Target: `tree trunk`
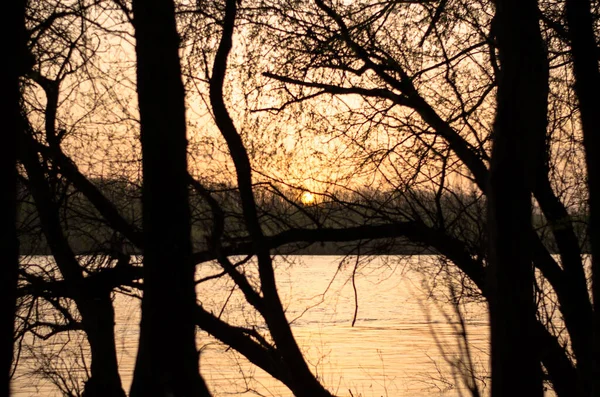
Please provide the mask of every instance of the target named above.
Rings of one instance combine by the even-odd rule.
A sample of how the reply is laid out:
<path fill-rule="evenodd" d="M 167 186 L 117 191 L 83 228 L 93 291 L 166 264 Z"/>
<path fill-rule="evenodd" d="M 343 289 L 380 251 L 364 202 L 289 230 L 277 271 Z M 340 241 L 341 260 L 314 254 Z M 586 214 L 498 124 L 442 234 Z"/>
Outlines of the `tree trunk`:
<path fill-rule="evenodd" d="M 81 315 L 83 325 L 92 353 L 91 377 L 86 387 L 86 396 L 102 395 L 113 397 L 123 397 L 125 394 L 122 388 L 118 368 L 114 331 L 114 314 L 109 290 L 90 290 L 84 287 L 84 277 L 80 266 L 63 232 L 59 216 L 59 208 L 54 201 L 38 157 L 29 140 L 23 139 L 21 146 L 20 157 L 29 178 L 29 189 L 34 200 L 39 215 L 40 223 L 54 259 L 68 287 L 68 296 L 72 297 Z"/>
<path fill-rule="evenodd" d="M 227 68 L 227 59 L 232 46 L 232 39 L 237 9 L 237 0 L 227 0 L 221 40 L 214 61 L 210 83 L 210 99 L 216 123 L 227 143 L 235 167 L 245 223 L 252 240 L 253 248 L 258 260 L 259 274 L 263 296 L 261 300 L 262 305 L 257 308 L 265 319 L 276 346 L 289 370 L 290 388 L 296 396 L 328 397 L 332 396 L 311 372 L 295 339 L 281 303 L 277 290 L 273 266 L 267 241 L 263 233 L 258 217 L 252 184 L 252 171 L 249 157 L 242 140 L 233 123 L 223 100 L 223 84 Z"/>
<path fill-rule="evenodd" d="M 575 91 L 578 99 L 584 142 L 587 166 L 590 221 L 589 232 L 592 256 L 592 291 L 594 306 L 592 354 L 591 363 L 583 369 L 583 374 L 591 391 L 593 396 L 600 396 L 600 179 L 598 155 L 595 151 L 600 141 L 597 136 L 600 131 L 600 117 L 597 113 L 600 109 L 600 73 L 598 69 L 598 52 L 589 0 L 566 0 L 566 15 L 573 59 L 575 78 Z"/>
<path fill-rule="evenodd" d="M 12 3 L 4 10 L 2 24 L 2 36 L 6 39 L 5 43 L 6 69 L 0 80 L 0 94 L 2 98 L 1 113 L 3 122 L 2 147 L 0 154 L 0 213 L 0 348 L 1 375 L 0 388 L 0 396 L 8 396 L 10 392 L 10 375 L 13 353 L 13 342 L 14 320 L 16 301 L 18 266 L 18 245 L 16 229 L 16 169 L 17 135 L 19 127 L 19 76 L 23 71 L 26 62 L 25 27 L 24 17 L 25 9 L 25 1 L 17 1 Z"/>
<path fill-rule="evenodd" d="M 501 65 L 497 97 L 497 111 L 494 129 L 494 141 L 491 161 L 488 218 L 490 232 L 490 315 L 492 359 L 492 397 L 517 396 L 543 396 L 542 374 L 538 347 L 535 337 L 535 322 L 534 275 L 530 245 L 531 221 L 531 194 L 533 186 L 535 168 L 541 161 L 545 146 L 548 81 L 548 63 L 539 28 L 537 1 L 498 0 L 496 11 L 498 49 Z"/>
<path fill-rule="evenodd" d="M 566 328 L 570 338 L 572 350 L 576 360 L 579 376 L 580 390 L 589 389 L 589 373 L 591 365 L 592 327 L 593 308 L 591 303 L 579 244 L 570 215 L 560 200 L 553 191 L 549 179 L 550 171 L 548 165 L 538 167 L 534 195 L 544 215 L 550 224 L 560 256 L 560 263 L 563 269 L 556 277 L 546 277 L 555 291 Z"/>
<path fill-rule="evenodd" d="M 84 393 L 85 397 L 101 397 L 105 396 L 120 397 L 125 397 L 126 395 L 122 387 L 118 367 L 114 329 L 115 319 L 113 304 L 110 295 L 110 291 L 99 291 L 78 306 L 84 320 L 84 325 L 91 351 L 91 377 L 86 383 Z"/>
<path fill-rule="evenodd" d="M 133 0 L 137 63 L 137 82 L 141 127 L 143 178 L 142 196 L 143 208 L 144 287 L 139 347 L 131 392 L 132 397 L 151 396 L 208 396 L 209 392 L 199 372 L 198 355 L 195 343 L 195 330 L 194 313 L 196 303 L 193 266 L 190 260 L 191 250 L 187 177 L 185 101 L 178 51 L 179 40 L 175 22 L 174 5 L 171 0 Z"/>

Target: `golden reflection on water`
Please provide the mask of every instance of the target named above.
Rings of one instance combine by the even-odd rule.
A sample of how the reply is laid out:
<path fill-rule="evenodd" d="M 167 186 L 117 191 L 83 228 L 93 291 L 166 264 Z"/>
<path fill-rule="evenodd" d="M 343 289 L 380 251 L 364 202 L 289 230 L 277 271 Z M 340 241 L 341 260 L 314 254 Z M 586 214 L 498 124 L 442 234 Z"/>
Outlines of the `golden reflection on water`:
<path fill-rule="evenodd" d="M 354 258 L 340 266 L 343 257 L 329 256 L 297 256 L 277 260 L 277 284 L 295 333 L 311 367 L 328 389 L 341 396 L 369 397 L 390 396 L 459 396 L 460 381 L 449 362 L 458 362 L 457 325 L 449 305 L 435 304 L 428 289 L 422 282 L 431 280 L 412 270 L 431 262 L 435 257 L 417 256 L 398 262 L 386 257 L 375 258 L 370 263 L 359 266 L 355 281 L 359 304 L 355 326 L 351 326 L 355 310 L 355 301 L 351 278 L 355 263 Z M 198 333 L 198 345 L 201 349 L 201 371 L 214 395 L 254 395 L 253 390 L 267 396 L 292 396 L 285 387 L 203 332 Z M 115 299 L 117 346 L 123 386 L 128 389 L 131 381 L 137 345 L 139 317 L 139 300 L 118 294 Z M 198 295 L 204 307 L 222 315 L 227 321 L 242 325 L 252 324 L 260 328 L 262 324 L 237 290 L 230 294 L 232 283 L 225 280 L 213 280 L 198 287 Z M 488 332 L 485 309 L 481 303 L 470 303 L 465 308 L 474 367 L 479 377 L 486 380 L 489 355 L 487 344 Z M 20 378 L 14 382 L 14 395 L 20 397 L 36 395 L 49 396 L 59 395 L 54 388 L 37 380 Z M 198 272 L 199 278 L 219 271 L 213 265 L 202 265 Z M 448 291 L 440 286 L 433 294 L 440 297 Z"/>

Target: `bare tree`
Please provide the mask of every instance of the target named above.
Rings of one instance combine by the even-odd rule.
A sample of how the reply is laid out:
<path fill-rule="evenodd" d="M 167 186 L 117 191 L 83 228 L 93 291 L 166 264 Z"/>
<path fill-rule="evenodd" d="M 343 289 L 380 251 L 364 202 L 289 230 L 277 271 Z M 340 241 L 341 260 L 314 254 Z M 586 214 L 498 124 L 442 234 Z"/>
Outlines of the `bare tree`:
<path fill-rule="evenodd" d="M 18 245 L 16 228 L 17 220 L 17 208 L 16 159 L 19 125 L 19 78 L 28 67 L 29 59 L 25 43 L 25 1 L 18 1 L 9 7 L 4 15 L 2 34 L 5 38 L 12 37 L 7 43 L 6 51 L 7 59 L 11 59 L 1 80 L 0 90 L 2 94 L 2 117 L 5 121 L 3 129 L 3 150 L 1 155 L 0 172 L 0 184 L 3 190 L 0 203 L 0 220 L 1 228 L 0 233 L 3 237 L 0 243 L 0 266 L 2 267 L 0 288 L 2 295 L 0 306 L 0 351 L 1 369 L 0 394 L 7 397 L 10 393 L 10 380 L 11 364 L 13 356 L 13 337 L 18 268 Z"/>
<path fill-rule="evenodd" d="M 488 181 L 494 171 L 490 166 L 493 112 L 502 110 L 500 99 L 494 102 L 490 95 L 502 81 L 503 65 L 498 56 L 501 30 L 504 26 L 499 20 L 499 8 L 490 2 L 440 2 L 435 4 L 361 3 L 346 5 L 315 1 L 316 7 L 272 4 L 269 13 L 288 29 L 272 29 L 274 45 L 270 51 L 283 43 L 292 56 L 271 58 L 273 62 L 265 76 L 280 83 L 281 105 L 268 107 L 270 111 L 281 112 L 288 107 L 330 97 L 358 98 L 359 106 L 348 106 L 348 112 L 372 128 L 359 135 L 355 134 L 349 117 L 345 129 L 339 128 L 340 134 L 375 158 L 377 154 L 364 143 L 376 136 L 377 127 L 386 131 L 393 142 L 382 157 L 397 163 L 394 169 L 406 169 L 413 161 L 416 178 L 427 178 L 427 169 L 445 148 L 450 150 L 447 163 L 457 162 L 468 171 L 450 170 L 451 178 L 467 178 L 490 200 Z M 569 90 L 569 85 L 558 73 L 571 64 L 557 63 L 562 54 L 553 41 L 544 41 L 540 48 L 548 46 L 551 53 L 551 74 L 533 88 L 540 99 L 537 132 L 530 137 L 538 149 L 530 153 L 536 163 L 534 176 L 528 174 L 526 187 L 532 190 L 535 200 L 547 222 L 560 257 L 559 262 L 551 256 L 552 248 L 527 226 L 528 244 L 520 263 L 532 261 L 555 290 L 577 364 L 571 361 L 569 349 L 562 349 L 551 325 L 547 330 L 539 322 L 532 326 L 543 353 L 542 360 L 558 394 L 581 393 L 590 387 L 590 356 L 592 307 L 588 295 L 582 257 L 585 252 L 580 245 L 568 206 L 561 192 L 577 186 L 579 181 L 569 187 L 557 175 L 573 177 L 576 173 L 556 155 L 564 128 L 559 121 L 570 117 L 569 103 L 553 104 L 552 114 L 547 112 L 545 94 L 551 87 L 554 101 L 561 90 Z M 479 276 L 485 274 L 488 257 L 483 256 L 484 262 L 467 265 L 470 261 L 455 260 L 456 265 L 472 278 L 487 298 L 495 296 Z M 552 36 L 557 29 L 555 9 L 548 5 L 536 16 L 545 21 L 544 31 Z M 449 237 L 441 222 L 426 225 L 435 230 L 442 242 Z M 522 74 L 510 76 L 507 86 L 520 87 Z M 568 146 L 577 142 L 577 130 L 570 127 Z M 546 76 L 544 63 L 539 61 L 539 76 Z M 532 280 L 533 271 L 526 265 L 528 275 L 520 280 Z M 554 128 L 541 135 L 549 119 Z M 403 142 L 418 142 L 418 152 Z M 435 154 L 430 158 L 419 156 L 422 152 Z M 558 26 L 564 26 L 564 20 L 558 19 Z M 441 172 L 434 180 L 441 181 Z"/>
<path fill-rule="evenodd" d="M 594 18 L 589 1 L 582 1 L 578 2 L 567 0 L 565 4 L 566 19 L 573 61 L 573 69 L 575 76 L 575 90 L 578 100 L 585 151 L 587 170 L 587 182 L 589 195 L 590 231 L 590 238 L 592 258 L 592 292 L 594 308 L 591 368 L 586 370 L 586 375 L 592 380 L 591 389 L 591 395 L 596 396 L 600 395 L 600 232 L 600 201 L 599 164 L 593 149 L 598 143 L 597 135 L 600 128 L 600 119 L 595 111 L 600 103 L 598 99 L 598 90 L 600 90 L 600 72 L 598 68 L 598 46 L 594 29 Z"/>
<path fill-rule="evenodd" d="M 86 395 L 124 395 L 118 370 L 114 330 L 114 312 L 111 295 L 112 287 L 103 282 L 89 284 L 85 276 L 89 273 L 100 273 L 103 268 L 95 268 L 78 257 L 79 252 L 69 237 L 75 230 L 68 228 L 76 214 L 70 212 L 77 201 L 69 183 L 59 169 L 68 169 L 98 195 L 98 191 L 87 179 L 83 178 L 72 160 L 65 155 L 61 146 L 68 137 L 65 129 L 67 114 L 59 113 L 61 89 L 72 82 L 71 77 L 81 72 L 85 75 L 93 57 L 92 45 L 87 39 L 87 14 L 96 3 L 82 3 L 75 4 L 43 4 L 28 8 L 28 47 L 36 58 L 33 67 L 27 71 L 21 111 L 19 160 L 23 168 L 20 179 L 34 205 L 42 235 L 62 277 L 62 281 L 48 280 L 26 268 L 21 272 L 26 285 L 19 293 L 28 293 L 51 302 L 55 299 L 66 298 L 73 301 L 82 319 L 82 325 L 68 321 L 65 330 L 82 329 L 87 336 L 92 360 L 90 373 L 91 377 L 86 383 Z M 46 100 L 41 108 L 36 108 L 35 96 L 28 91 L 38 88 Z M 71 320 L 73 307 L 61 308 L 59 304 L 56 309 L 63 314 L 67 320 Z M 108 209 L 117 212 L 113 205 Z"/>
<path fill-rule="evenodd" d="M 534 294 L 534 274 L 529 236 L 532 229 L 531 193 L 534 189 L 536 168 L 544 159 L 546 136 L 548 98 L 548 63 L 538 21 L 539 11 L 535 2 L 497 1 L 496 8 L 497 37 L 500 68 L 498 79 L 497 104 L 490 169 L 488 221 L 490 229 L 490 261 L 489 276 L 491 292 L 489 296 L 491 339 L 492 396 L 543 396 L 542 374 L 535 328 L 536 304 Z"/>
<path fill-rule="evenodd" d="M 198 355 L 195 344 L 195 326 L 193 314 L 196 303 L 193 265 L 190 260 L 191 254 L 186 140 L 185 99 L 181 75 L 178 48 L 179 39 L 175 24 L 175 7 L 171 0 L 158 0 L 153 2 L 133 1 L 137 62 L 137 85 L 140 113 L 143 171 L 142 201 L 143 211 L 144 285 L 139 346 L 131 396 L 159 395 L 164 396 L 210 395 L 199 372 Z"/>
<path fill-rule="evenodd" d="M 521 376 L 532 372 L 530 392 L 539 394 L 540 361 L 558 395 L 589 395 L 595 356 L 590 353 L 593 311 L 587 288 L 584 265 L 585 249 L 578 234 L 572 196 L 586 197 L 584 174 L 577 168 L 577 153 L 583 153 L 576 126 L 577 108 L 571 96 L 571 50 L 560 27 L 566 26 L 560 6 L 529 2 L 526 11 L 505 14 L 490 1 L 384 2 L 332 3 L 318 0 L 310 3 L 278 1 L 238 5 L 234 0 L 207 4 L 164 4 L 164 12 L 146 14 L 144 5 L 136 4 L 134 24 L 138 38 L 138 85 L 144 152 L 144 231 L 140 233 L 133 217 L 77 167 L 77 160 L 67 145 L 54 143 L 65 135 L 50 122 L 44 125 L 29 114 L 33 130 L 28 133 L 27 181 L 37 192 L 37 204 L 46 214 L 42 224 L 56 247 L 68 245 L 56 238 L 67 229 L 56 213 L 73 188 L 92 209 L 94 220 L 147 256 L 146 269 L 117 266 L 58 282 L 29 278 L 29 290 L 70 297 L 69 285 L 101 287 L 104 298 L 121 285 L 143 286 L 145 296 L 141 347 L 133 392 L 164 390 L 147 382 L 177 382 L 183 390 L 206 390 L 198 372 L 197 353 L 193 344 L 194 324 L 236 350 L 301 396 L 329 395 L 308 366 L 292 333 L 276 289 L 271 250 L 292 243 L 369 241 L 371 252 L 380 253 L 409 241 L 417 251 L 438 253 L 455 265 L 450 274 L 467 278 L 472 289 L 491 302 L 492 317 L 516 321 L 529 339 L 512 334 L 516 342 L 506 353 L 528 351 Z M 232 279 L 259 322 L 235 326 L 194 301 L 193 266 L 216 259 L 223 270 L 213 276 Z M 222 136 L 201 141 L 215 151 L 210 164 L 237 182 L 221 184 L 197 172 L 186 173 L 185 108 L 182 73 L 189 93 L 199 94 Z M 562 319 L 546 319 L 533 299 L 533 265 L 552 288 Z M 294 197 L 305 188 L 303 179 L 285 173 L 303 161 L 312 165 L 314 161 L 328 171 L 310 179 L 317 204 L 303 207 Z M 277 170 L 278 162 L 316 136 L 323 146 Z M 52 104 L 61 83 L 59 77 L 31 75 Z M 241 118 L 232 86 L 231 77 L 240 78 L 245 104 L 254 108 Z M 487 201 L 491 207 L 494 250 L 489 250 L 483 211 Z M 505 31 L 510 18 L 521 18 L 522 38 Z M 188 200 L 193 208 L 195 254 L 191 252 Z M 531 222 L 530 190 L 533 194 L 538 230 Z M 488 283 L 494 265 L 498 274 L 498 290 Z M 118 3 L 122 17 L 132 19 L 127 3 Z M 282 152 L 261 164 L 260 153 Z M 172 329 L 160 320 L 178 314 Z M 501 161 L 511 151 L 520 164 Z M 82 272 L 80 262 L 60 270 Z M 183 73 L 176 52 L 181 44 L 183 56 Z M 198 45 L 197 53 L 186 52 L 191 41 Z M 39 103 L 48 122 L 54 114 Z M 494 363 L 502 366 L 516 359 L 501 358 Z M 165 151 L 179 160 L 163 162 Z M 519 181 L 507 179 L 528 169 Z M 101 323 L 112 333 L 108 315 Z M 153 78 L 163 65 L 165 78 Z M 523 305 L 506 306 L 514 298 Z M 155 354 L 166 360 L 145 360 Z M 499 377 L 494 388 L 507 384 Z M 511 261 L 497 255 L 512 253 Z M 233 260 L 235 254 L 247 255 L 241 260 Z M 526 61 L 525 73 L 516 71 Z M 164 349 L 175 344 L 172 355 Z M 258 281 L 249 275 L 257 269 Z"/>

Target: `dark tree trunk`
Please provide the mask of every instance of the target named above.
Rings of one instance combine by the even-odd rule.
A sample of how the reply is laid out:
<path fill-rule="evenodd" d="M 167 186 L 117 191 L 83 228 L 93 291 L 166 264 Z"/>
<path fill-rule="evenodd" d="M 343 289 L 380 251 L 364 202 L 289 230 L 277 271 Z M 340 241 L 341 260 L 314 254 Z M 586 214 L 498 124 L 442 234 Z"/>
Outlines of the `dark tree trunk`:
<path fill-rule="evenodd" d="M 23 71 L 26 62 L 25 29 L 24 15 L 25 11 L 25 1 L 14 1 L 3 10 L 2 31 L 2 36 L 5 40 L 5 70 L 0 78 L 1 112 L 1 117 L 3 121 L 0 160 L 0 302 L 0 355 L 1 367 L 0 396 L 8 396 L 10 392 L 10 375 L 13 353 L 13 337 L 18 267 L 18 244 L 16 230 L 16 170 L 17 134 L 19 127 L 19 76 Z"/>
<path fill-rule="evenodd" d="M 175 22 L 174 5 L 171 0 L 133 0 L 137 63 L 137 81 L 141 126 L 143 177 L 142 199 L 143 207 L 144 289 L 139 347 L 131 392 L 132 397 L 151 396 L 208 396 L 209 392 L 199 372 L 199 358 L 195 343 L 195 328 L 194 315 L 196 303 L 193 266 L 190 259 L 191 248 L 188 198 L 185 105 L 178 50 L 179 41 Z"/>
<path fill-rule="evenodd" d="M 547 163 L 537 170 L 537 175 L 534 194 L 546 218 L 551 226 L 560 256 L 560 260 L 563 270 L 555 277 L 547 277 L 555 291 L 566 328 L 569 334 L 572 349 L 576 359 L 579 376 L 580 390 L 590 389 L 583 384 L 589 383 L 588 375 L 591 364 L 592 328 L 591 328 L 593 312 L 588 290 L 579 243 L 569 214 L 560 200 L 553 191 L 549 179 L 550 171 Z"/>
<path fill-rule="evenodd" d="M 535 167 L 541 163 L 545 147 L 548 82 L 548 63 L 539 27 L 537 1 L 498 0 L 496 14 L 498 50 L 501 64 L 497 97 L 497 111 L 494 129 L 494 142 L 491 162 L 488 217 L 490 230 L 490 315 L 492 360 L 492 397 L 525 396 L 543 396 L 542 374 L 538 347 L 535 337 L 535 322 L 534 275 L 530 245 L 531 221 L 531 194 L 533 187 Z"/>
<path fill-rule="evenodd" d="M 96 292 L 90 297 L 78 305 L 84 319 L 84 324 L 91 351 L 91 377 L 85 385 L 85 397 L 101 397 L 105 396 L 126 397 L 122 387 L 118 367 L 114 329 L 115 320 L 113 304 L 110 295 L 110 290 Z"/>
<path fill-rule="evenodd" d="M 118 366 L 114 333 L 114 316 L 112 302 L 110 298 L 110 289 L 101 290 L 91 289 L 85 287 L 83 274 L 76 257 L 64 235 L 59 216 L 59 209 L 52 196 L 37 154 L 34 150 L 30 140 L 22 139 L 21 144 L 20 157 L 29 177 L 29 189 L 35 202 L 39 217 L 41 226 L 55 261 L 67 285 L 68 296 L 72 297 L 81 315 L 83 325 L 91 350 L 91 376 L 86 385 L 86 396 L 100 396 L 121 397 L 125 396 L 118 371 Z"/>
<path fill-rule="evenodd" d="M 598 50 L 594 32 L 594 24 L 589 0 L 566 0 L 566 15 L 573 59 L 575 76 L 575 90 L 578 100 L 584 140 L 588 178 L 590 225 L 589 232 L 592 256 L 592 291 L 594 306 L 592 354 L 591 363 L 584 362 L 583 375 L 587 380 L 593 396 L 600 396 L 600 179 L 600 173 L 597 149 L 600 141 L 597 137 L 600 132 L 600 73 L 598 67 Z"/>
<path fill-rule="evenodd" d="M 252 184 L 252 171 L 249 157 L 245 147 L 229 115 L 223 99 L 223 84 L 227 68 L 227 59 L 232 46 L 232 39 L 237 9 L 237 0 L 227 0 L 222 36 L 214 62 L 210 84 L 210 99 L 216 123 L 226 141 L 236 169 L 237 179 L 246 227 L 252 239 L 253 249 L 257 256 L 261 286 L 263 296 L 257 308 L 265 319 L 276 346 L 289 370 L 290 388 L 296 396 L 325 397 L 331 397 L 330 393 L 325 389 L 311 372 L 293 335 L 277 290 L 273 266 L 267 241 L 262 231 L 258 217 Z"/>

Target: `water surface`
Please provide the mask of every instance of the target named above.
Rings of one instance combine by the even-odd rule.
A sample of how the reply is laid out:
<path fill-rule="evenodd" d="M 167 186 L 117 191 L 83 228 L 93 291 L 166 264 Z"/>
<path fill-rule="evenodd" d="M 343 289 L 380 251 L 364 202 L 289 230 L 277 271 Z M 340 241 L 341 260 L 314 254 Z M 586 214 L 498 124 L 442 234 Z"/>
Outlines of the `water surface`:
<path fill-rule="evenodd" d="M 277 285 L 296 336 L 311 367 L 328 389 L 341 396 L 368 397 L 391 396 L 459 396 L 464 390 L 459 372 L 472 369 L 484 388 L 488 373 L 488 330 L 485 304 L 471 302 L 461 306 L 467 325 L 472 360 L 470 366 L 458 336 L 461 329 L 459 319 L 449 302 L 452 296 L 465 292 L 454 279 L 454 291 L 448 290 L 446 278 L 435 271 L 440 267 L 434 256 L 392 257 L 377 257 L 357 264 L 355 257 L 346 258 L 335 256 L 290 256 L 277 259 Z M 197 343 L 201 349 L 201 372 L 215 396 L 238 395 L 292 396 L 288 389 L 200 330 Z M 198 296 L 204 307 L 218 313 L 230 323 L 260 328 L 265 325 L 228 280 L 220 279 L 200 284 L 198 288 Z M 136 353 L 139 319 L 139 299 L 121 294 L 115 294 L 117 347 L 121 374 L 126 391 L 130 385 Z M 25 357 L 18 377 L 13 384 L 15 396 L 60 396 L 59 392 L 46 380 L 26 374 L 27 361 Z M 219 270 L 215 265 L 206 264 L 199 267 L 198 278 L 212 274 Z M 56 365 L 73 366 L 69 360 L 50 356 Z M 57 342 L 37 340 L 36 344 L 50 344 Z M 71 361 L 81 361 L 77 354 L 72 354 Z M 71 335 L 71 347 L 79 338 Z M 72 369 L 73 379 L 81 369 Z M 250 265 L 246 272 L 253 274 Z"/>

